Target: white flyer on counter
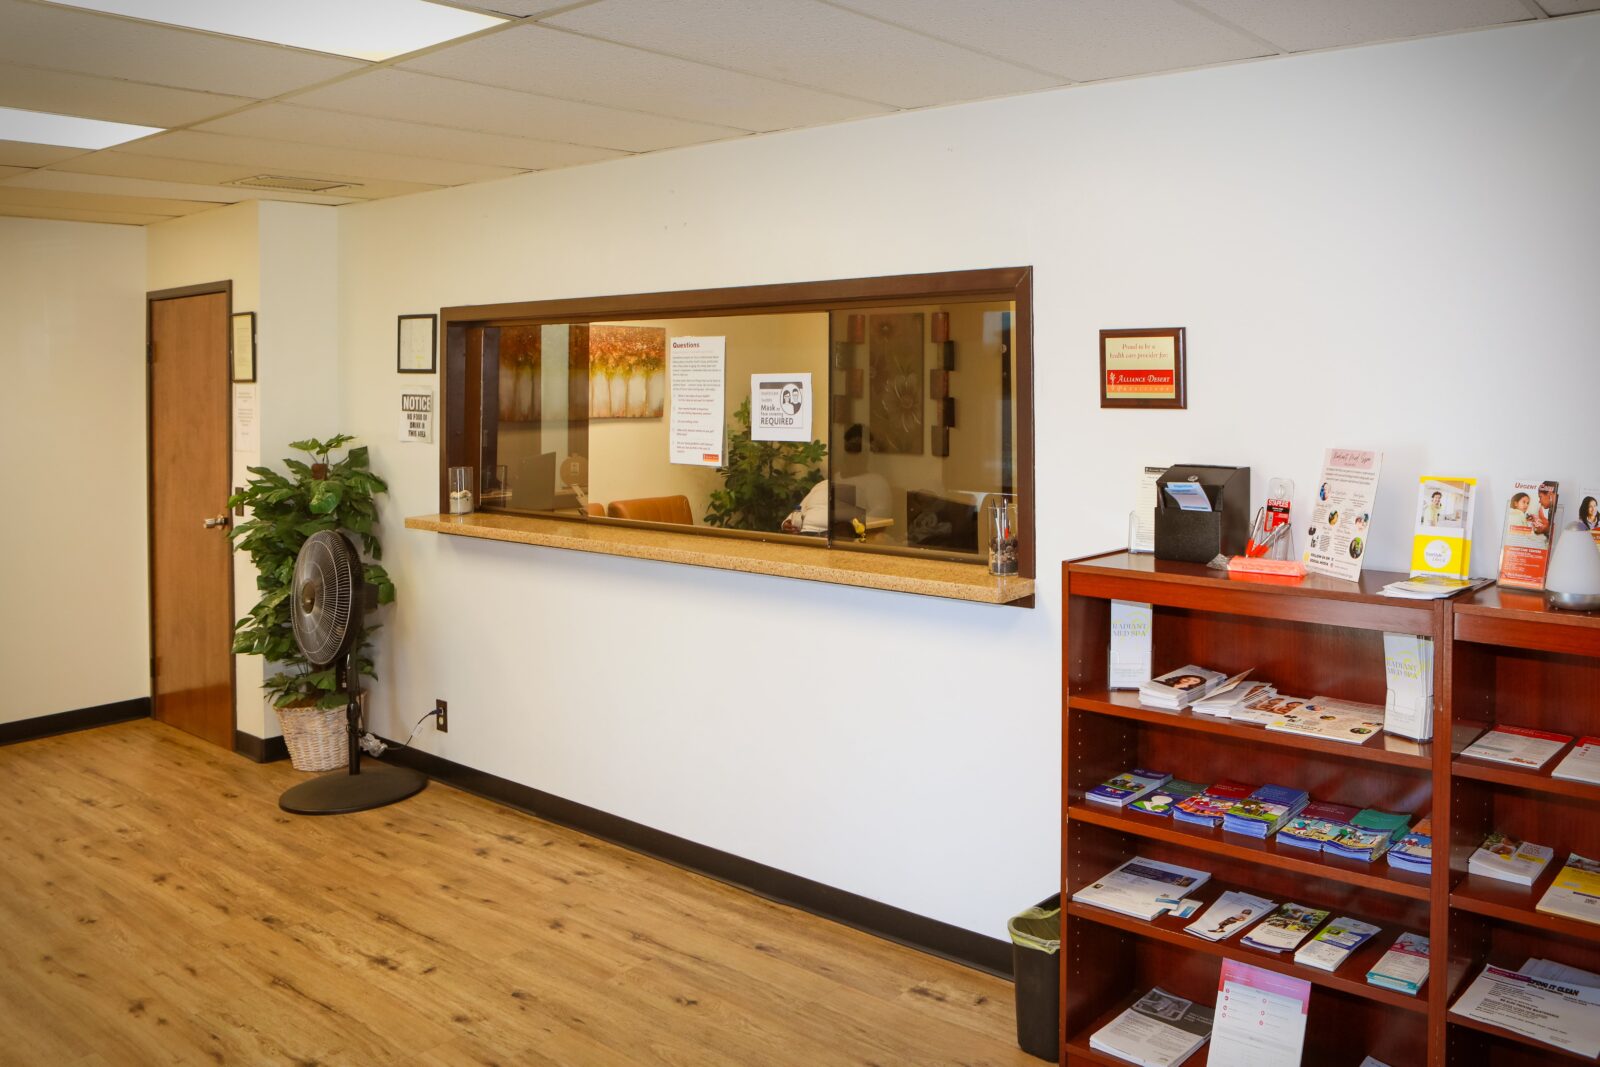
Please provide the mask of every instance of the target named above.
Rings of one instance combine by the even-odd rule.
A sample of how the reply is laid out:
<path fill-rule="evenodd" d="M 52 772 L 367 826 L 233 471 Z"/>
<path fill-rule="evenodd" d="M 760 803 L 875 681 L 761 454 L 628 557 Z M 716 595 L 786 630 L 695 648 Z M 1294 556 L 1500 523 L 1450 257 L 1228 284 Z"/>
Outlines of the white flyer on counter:
<path fill-rule="evenodd" d="M 810 442 L 812 438 L 812 375 L 808 371 L 786 374 L 751 374 L 752 415 L 751 440 L 761 441 Z"/>
<path fill-rule="evenodd" d="M 725 430 L 724 407 L 726 338 L 722 336 L 691 337 L 671 337 L 669 344 L 669 463 L 717 467 L 725 462 Z"/>
<path fill-rule="evenodd" d="M 1382 453 L 1345 449 L 1327 449 L 1324 469 L 1313 500 L 1304 561 L 1308 570 L 1351 581 L 1359 579 L 1366 547 L 1382 461 Z"/>
<path fill-rule="evenodd" d="M 1503 1028 L 1589 1058 L 1600 1056 L 1600 989 L 1547 980 L 1487 965 L 1449 1011 Z"/>

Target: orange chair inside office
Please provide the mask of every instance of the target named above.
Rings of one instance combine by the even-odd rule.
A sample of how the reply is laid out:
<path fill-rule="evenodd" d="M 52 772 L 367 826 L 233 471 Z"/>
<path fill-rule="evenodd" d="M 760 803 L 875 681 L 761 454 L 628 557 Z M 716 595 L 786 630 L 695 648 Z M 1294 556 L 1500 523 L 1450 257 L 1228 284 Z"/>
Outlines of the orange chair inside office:
<path fill-rule="evenodd" d="M 610 502 L 607 513 L 610 517 L 648 522 L 693 525 L 694 521 L 689 500 L 685 495 L 633 499 Z"/>
<path fill-rule="evenodd" d="M 585 505 L 585 511 L 588 516 L 602 517 L 606 517 L 606 509 L 604 505 L 596 502 L 590 502 Z"/>

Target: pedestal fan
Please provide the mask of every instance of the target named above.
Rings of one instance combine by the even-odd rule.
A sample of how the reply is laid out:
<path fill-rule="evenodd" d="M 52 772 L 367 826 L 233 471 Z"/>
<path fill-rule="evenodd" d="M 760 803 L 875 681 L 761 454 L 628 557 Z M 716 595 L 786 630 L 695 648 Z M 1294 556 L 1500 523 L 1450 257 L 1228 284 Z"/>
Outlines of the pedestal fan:
<path fill-rule="evenodd" d="M 337 531 L 319 531 L 309 537 L 296 556 L 291 592 L 291 619 L 297 645 L 316 670 L 335 668 L 337 690 L 347 693 L 348 767 L 296 785 L 282 794 L 279 807 L 290 813 L 312 815 L 352 813 L 388 805 L 410 797 L 425 788 L 427 778 L 414 770 L 375 765 L 364 772 L 361 767 L 359 686 L 361 673 L 352 666 L 352 656 L 360 644 L 360 629 L 365 601 L 357 596 L 364 587 L 358 554 L 348 539 Z"/>

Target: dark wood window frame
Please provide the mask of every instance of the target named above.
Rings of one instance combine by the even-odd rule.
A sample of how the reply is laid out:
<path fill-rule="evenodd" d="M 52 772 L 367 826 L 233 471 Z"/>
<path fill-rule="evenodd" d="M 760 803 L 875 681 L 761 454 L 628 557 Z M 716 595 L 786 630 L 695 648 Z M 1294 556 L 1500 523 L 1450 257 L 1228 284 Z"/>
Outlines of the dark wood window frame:
<path fill-rule="evenodd" d="M 551 325 L 582 322 L 838 311 L 920 303 L 998 299 L 1012 301 L 1015 419 L 1013 427 L 1015 466 L 1008 484 L 1017 499 L 1020 577 L 1032 579 L 1036 574 L 1032 317 L 1032 267 L 1011 267 L 949 272 L 452 307 L 440 309 L 442 356 L 440 423 L 439 511 L 448 512 L 448 468 L 459 465 L 480 466 L 478 444 L 481 440 L 482 328 L 503 326 Z M 914 548 L 878 548 L 749 531 L 732 531 L 693 527 L 693 534 L 808 544 L 815 547 L 930 557 L 940 554 Z M 690 532 L 685 527 L 660 527 L 674 533 Z M 587 521 L 624 523 L 593 516 Z"/>

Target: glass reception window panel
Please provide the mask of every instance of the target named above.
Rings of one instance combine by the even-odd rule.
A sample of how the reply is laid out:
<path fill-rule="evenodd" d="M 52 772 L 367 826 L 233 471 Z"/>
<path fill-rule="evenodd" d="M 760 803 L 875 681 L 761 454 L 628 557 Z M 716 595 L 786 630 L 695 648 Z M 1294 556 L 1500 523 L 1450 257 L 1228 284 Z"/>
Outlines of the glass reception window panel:
<path fill-rule="evenodd" d="M 488 327 L 483 332 L 479 506 L 517 511 L 579 510 L 586 443 L 587 371 L 587 326 L 570 324 L 531 325 Z"/>

